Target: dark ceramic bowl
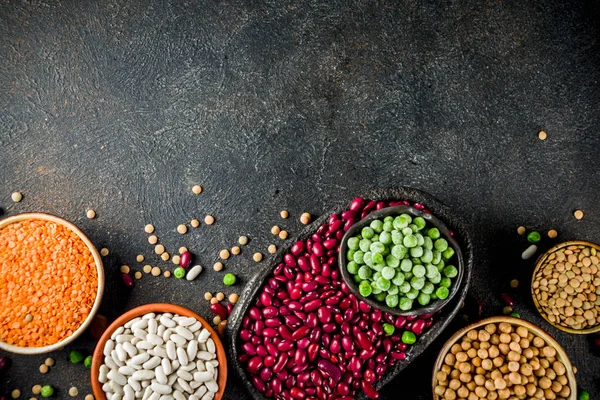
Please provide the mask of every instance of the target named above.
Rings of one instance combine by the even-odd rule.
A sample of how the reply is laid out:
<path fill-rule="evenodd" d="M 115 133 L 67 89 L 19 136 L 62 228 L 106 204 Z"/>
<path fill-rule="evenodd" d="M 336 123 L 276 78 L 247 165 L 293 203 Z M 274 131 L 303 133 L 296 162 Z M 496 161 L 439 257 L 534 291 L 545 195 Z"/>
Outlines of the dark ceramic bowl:
<path fill-rule="evenodd" d="M 375 383 L 375 389 L 379 391 L 427 349 L 458 313 L 461 305 L 467 294 L 473 263 L 473 251 L 469 233 L 459 217 L 446 206 L 428 193 L 409 187 L 394 188 L 374 190 L 360 195 L 364 198 L 379 201 L 395 201 L 404 200 L 421 203 L 429 210 L 439 218 L 445 221 L 454 233 L 454 239 L 458 242 L 463 253 L 464 261 L 464 268 L 463 279 L 455 297 L 435 317 L 432 326 L 420 336 L 418 341 L 408 350 L 406 359 L 397 362 L 394 366 L 387 369 L 382 378 Z M 243 318 L 254 304 L 261 289 L 272 275 L 277 264 L 283 261 L 283 256 L 290 251 L 296 240 L 304 240 L 311 236 L 318 228 L 322 224 L 327 222 L 329 216 L 334 213 L 339 213 L 347 209 L 352 199 L 348 199 L 329 210 L 302 230 L 294 239 L 287 240 L 277 253 L 266 258 L 261 265 L 261 269 L 243 288 L 240 298 L 228 320 L 226 331 L 225 344 L 228 354 L 228 360 L 232 366 L 231 370 L 244 385 L 254 400 L 265 400 L 267 398 L 252 385 L 250 376 L 238 360 L 240 341 L 239 334 L 242 327 Z M 257 265 L 251 259 L 240 261 L 249 269 L 256 269 Z M 360 390 L 356 395 L 356 399 L 366 399 L 365 395 Z"/>
<path fill-rule="evenodd" d="M 395 206 L 385 208 L 374 212 L 351 226 L 342 239 L 341 244 L 338 261 L 343 279 L 353 294 L 373 307 L 394 315 L 401 316 L 410 316 L 434 313 L 438 311 L 452 300 L 453 297 L 458 293 L 464 274 L 464 263 L 462 253 L 460 247 L 443 222 L 433 215 L 416 209 L 410 206 Z M 388 216 L 396 216 L 404 213 L 408 214 L 414 217 L 421 217 L 425 219 L 428 225 L 438 228 L 442 237 L 447 240 L 450 246 L 455 250 L 456 264 L 458 275 L 453 279 L 449 294 L 447 298 L 443 300 L 435 300 L 427 306 L 420 306 L 416 301 L 412 304 L 419 306 L 407 311 L 403 311 L 398 308 L 392 308 L 383 303 L 376 300 L 372 297 L 363 297 L 360 293 L 357 285 L 354 280 L 352 275 L 347 271 L 347 260 L 346 255 L 348 251 L 347 243 L 348 239 L 359 234 L 362 229 L 370 224 L 373 220 L 382 219 Z"/>

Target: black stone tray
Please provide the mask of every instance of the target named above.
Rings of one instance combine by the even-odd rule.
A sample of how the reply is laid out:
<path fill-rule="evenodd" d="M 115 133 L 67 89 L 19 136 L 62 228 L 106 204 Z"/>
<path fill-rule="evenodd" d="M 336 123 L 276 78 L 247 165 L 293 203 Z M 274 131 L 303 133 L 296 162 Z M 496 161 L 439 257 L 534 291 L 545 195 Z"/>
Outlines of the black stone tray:
<path fill-rule="evenodd" d="M 426 349 L 448 325 L 458 312 L 466 296 L 472 271 L 473 261 L 472 243 L 464 225 L 456 215 L 445 205 L 429 194 L 420 190 L 408 187 L 373 190 L 362 195 L 364 199 L 382 201 L 399 201 L 404 200 L 421 203 L 437 217 L 445 223 L 448 228 L 454 232 L 454 237 L 461 247 L 465 263 L 465 271 L 460 290 L 451 302 L 447 304 L 435 318 L 434 322 L 431 326 L 408 351 L 406 359 L 398 362 L 386 371 L 383 377 L 373 386 L 379 391 L 394 378 Z M 288 239 L 285 245 L 281 246 L 277 253 L 265 260 L 269 264 L 269 268 L 265 268 L 258 272 L 245 286 L 241 294 L 240 298 L 228 320 L 225 342 L 229 363 L 232 367 L 231 371 L 235 377 L 243 382 L 253 398 L 257 400 L 265 400 L 265 396 L 255 389 L 238 359 L 239 332 L 241 328 L 243 317 L 254 302 L 260 289 L 272 273 L 277 264 L 282 262 L 284 254 L 290 251 L 292 245 L 298 240 L 305 240 L 316 231 L 321 224 L 325 223 L 331 214 L 342 212 L 348 208 L 352 199 L 348 199 L 327 212 L 310 224 L 296 237 Z M 359 388 L 356 399 L 367 399 Z"/>

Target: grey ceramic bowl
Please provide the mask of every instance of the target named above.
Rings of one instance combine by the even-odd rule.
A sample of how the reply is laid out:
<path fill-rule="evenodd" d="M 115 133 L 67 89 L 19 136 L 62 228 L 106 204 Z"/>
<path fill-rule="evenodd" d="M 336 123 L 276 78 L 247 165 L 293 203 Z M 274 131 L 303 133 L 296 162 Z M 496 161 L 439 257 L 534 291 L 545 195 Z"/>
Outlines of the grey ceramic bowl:
<path fill-rule="evenodd" d="M 443 222 L 433 215 L 416 209 L 412 206 L 402 206 L 388 207 L 372 213 L 352 226 L 345 234 L 342 240 L 338 260 L 342 276 L 345 282 L 353 294 L 373 307 L 394 315 L 405 316 L 423 315 L 437 312 L 443 307 L 450 302 L 459 290 L 463 277 L 465 268 L 462 253 L 460 247 Z M 347 267 L 348 262 L 346 256 L 348 249 L 348 239 L 359 234 L 364 227 L 368 226 L 374 220 L 379 219 L 383 219 L 388 216 L 397 216 L 404 213 L 408 214 L 414 217 L 421 217 L 425 219 L 428 225 L 436 227 L 440 232 L 442 237 L 447 240 L 451 247 L 455 250 L 456 264 L 458 275 L 452 281 L 452 285 L 448 297 L 443 300 L 435 300 L 426 306 L 420 306 L 416 301 L 412 305 L 416 305 L 413 309 L 406 311 L 401 310 L 398 308 L 391 308 L 384 303 L 376 300 L 372 297 L 365 297 L 361 295 L 352 275 L 348 272 Z"/>

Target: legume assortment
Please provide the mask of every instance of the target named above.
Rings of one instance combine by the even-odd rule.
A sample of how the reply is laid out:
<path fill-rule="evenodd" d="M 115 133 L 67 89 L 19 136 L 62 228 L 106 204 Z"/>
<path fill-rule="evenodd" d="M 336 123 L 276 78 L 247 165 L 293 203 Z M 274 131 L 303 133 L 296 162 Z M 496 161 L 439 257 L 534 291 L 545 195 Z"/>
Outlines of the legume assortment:
<path fill-rule="evenodd" d="M 117 329 L 106 343 L 104 349 L 104 363 L 100 366 L 99 379 L 108 400 L 131 400 L 135 398 L 152 399 L 167 398 L 197 400 L 211 400 L 219 389 L 217 382 L 219 365 L 216 353 L 216 346 L 207 329 L 203 328 L 201 323 L 194 318 L 168 313 L 157 314 L 151 313 L 133 319 Z"/>
<path fill-rule="evenodd" d="M 407 350 L 433 322 L 432 315 L 417 317 L 398 317 L 375 310 L 352 294 L 342 279 L 337 262 L 340 242 L 345 230 L 372 211 L 389 206 L 405 204 L 409 202 L 375 202 L 358 198 L 352 201 L 349 209 L 340 214 L 334 214 L 309 239 L 295 243 L 277 266 L 243 319 L 239 337 L 240 351 L 239 360 L 249 374 L 254 387 L 266 396 L 284 399 L 325 398 L 353 399 L 360 389 L 370 398 L 376 399 L 379 395 L 374 386 L 388 368 L 405 359 Z"/>

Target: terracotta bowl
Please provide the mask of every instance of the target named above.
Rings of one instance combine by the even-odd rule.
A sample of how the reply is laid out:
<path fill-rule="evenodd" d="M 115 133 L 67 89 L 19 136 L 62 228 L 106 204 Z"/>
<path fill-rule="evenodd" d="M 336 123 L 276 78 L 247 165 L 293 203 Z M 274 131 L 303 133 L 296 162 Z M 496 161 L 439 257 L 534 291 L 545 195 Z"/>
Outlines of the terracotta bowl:
<path fill-rule="evenodd" d="M 575 334 L 588 334 L 595 333 L 600 331 L 600 324 L 584 329 L 579 330 L 563 326 L 555 323 L 547 319 L 546 315 L 543 311 L 534 292 L 533 284 L 535 280 L 536 275 L 551 254 L 559 249 L 573 245 L 578 246 L 584 246 L 594 248 L 600 253 L 600 245 L 585 241 L 568 241 L 556 245 L 543 254 L 538 260 L 532 275 L 531 288 L 531 294 L 537 310 L 544 319 L 553 326 L 565 332 Z"/>
<path fill-rule="evenodd" d="M 504 316 L 498 316 L 481 320 L 466 327 L 460 330 L 449 339 L 442 348 L 434 365 L 432 379 L 433 400 L 443 400 L 441 397 L 435 394 L 436 379 L 436 374 L 441 368 L 444 363 L 444 358 L 450 350 L 452 346 L 456 343 L 469 331 L 475 328 L 479 328 L 491 323 L 498 324 L 504 322 L 508 323 L 514 326 L 523 326 L 535 335 L 540 337 L 549 345 L 555 348 L 557 353 L 556 358 L 563 363 L 566 369 L 566 374 L 570 391 L 570 395 L 567 400 L 577 400 L 577 386 L 573 368 L 567 355 L 562 347 L 546 332 L 537 326 L 522 319 Z"/>
<path fill-rule="evenodd" d="M 99 379 L 99 370 L 104 359 L 103 350 L 107 341 L 118 328 L 134 318 L 150 313 L 171 313 L 183 316 L 195 318 L 209 331 L 217 349 L 217 357 L 219 364 L 218 368 L 219 372 L 218 380 L 219 390 L 215 395 L 214 400 L 220 400 L 224 394 L 227 378 L 227 363 L 225 351 L 221 341 L 219 337 L 212 327 L 200 316 L 188 309 L 177 305 L 162 303 L 154 303 L 140 306 L 126 312 L 116 319 L 105 331 L 97 344 L 93 354 L 93 358 L 91 372 L 91 382 L 94 396 L 96 400 L 107 400 Z"/>
<path fill-rule="evenodd" d="M 0 341 L 0 349 L 14 353 L 27 355 L 42 354 L 54 351 L 64 347 L 73 341 L 83 333 L 87 329 L 99 308 L 103 294 L 105 281 L 103 265 L 101 257 L 95 246 L 82 231 L 73 224 L 61 218 L 49 214 L 41 213 L 24 213 L 9 217 L 0 221 L 0 230 L 13 223 L 31 219 L 50 221 L 64 226 L 72 231 L 86 244 L 92 255 L 97 268 L 98 286 L 95 300 L 91 310 L 87 317 L 84 321 L 72 335 L 54 344 L 41 347 L 22 347 L 9 344 Z"/>

